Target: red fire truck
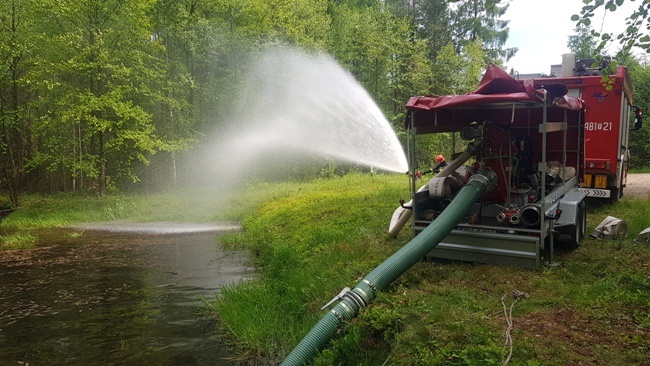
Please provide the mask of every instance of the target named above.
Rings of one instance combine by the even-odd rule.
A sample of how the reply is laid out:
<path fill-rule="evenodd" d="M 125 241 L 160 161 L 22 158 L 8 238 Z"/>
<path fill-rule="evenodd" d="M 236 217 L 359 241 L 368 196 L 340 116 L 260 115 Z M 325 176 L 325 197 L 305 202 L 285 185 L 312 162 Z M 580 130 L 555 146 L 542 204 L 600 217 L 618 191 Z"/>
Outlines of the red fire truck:
<path fill-rule="evenodd" d="M 633 105 L 633 91 L 627 67 L 617 66 L 615 74 L 607 77 L 602 76 L 602 67 L 591 68 L 593 60 L 577 60 L 571 54 L 563 56 L 563 64 L 554 66 L 560 77 L 534 78 L 534 85 L 539 89 L 551 84 L 564 84 L 569 90 L 568 95 L 583 99 L 587 105 L 584 137 L 585 135 L 585 171 L 581 189 L 589 196 L 607 199 L 615 201 L 622 197 L 626 182 L 630 153 L 628 146 L 631 123 L 634 129 L 642 128 L 642 110 Z"/>

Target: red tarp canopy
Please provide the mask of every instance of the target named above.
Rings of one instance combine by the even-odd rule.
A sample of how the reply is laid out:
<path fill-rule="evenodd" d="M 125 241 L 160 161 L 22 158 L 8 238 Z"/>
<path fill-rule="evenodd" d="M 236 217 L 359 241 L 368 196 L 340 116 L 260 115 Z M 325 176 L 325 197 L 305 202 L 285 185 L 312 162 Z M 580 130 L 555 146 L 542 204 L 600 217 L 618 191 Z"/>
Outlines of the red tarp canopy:
<path fill-rule="evenodd" d="M 430 96 L 411 97 L 405 107 L 410 110 L 436 110 L 446 108 L 481 105 L 493 103 L 514 102 L 543 102 L 545 98 L 551 98 L 556 106 L 574 110 L 579 110 L 583 108 L 582 100 L 566 96 L 567 88 L 559 84 L 549 85 L 542 89 L 536 89 L 534 79 L 526 80 L 522 82 L 513 78 L 506 72 L 492 64 L 486 71 L 476 91 L 464 95 Z"/>

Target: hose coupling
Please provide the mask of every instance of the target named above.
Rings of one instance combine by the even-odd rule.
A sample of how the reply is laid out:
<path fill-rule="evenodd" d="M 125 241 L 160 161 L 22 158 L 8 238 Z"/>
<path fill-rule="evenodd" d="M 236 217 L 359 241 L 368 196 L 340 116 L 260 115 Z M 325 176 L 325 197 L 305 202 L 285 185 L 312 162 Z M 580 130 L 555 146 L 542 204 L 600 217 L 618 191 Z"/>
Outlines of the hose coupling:
<path fill-rule="evenodd" d="M 353 304 L 358 309 L 364 308 L 368 305 L 362 296 L 361 296 L 352 290 L 347 292 L 342 296 L 342 300 L 347 300 L 347 302 Z"/>
<path fill-rule="evenodd" d="M 325 309 L 335 302 L 341 300 L 345 294 L 349 292 L 350 290 L 350 288 L 349 287 L 345 287 L 340 293 L 333 298 L 326 304 L 322 307 L 321 308 L 320 310 L 324 310 Z"/>
<path fill-rule="evenodd" d="M 321 308 L 321 310 L 324 310 L 337 301 L 341 301 L 340 304 L 347 312 L 354 312 L 355 314 L 362 308 L 364 308 L 368 305 L 365 299 L 359 294 L 352 290 L 348 287 L 345 287 L 342 291 Z M 336 313 L 333 308 L 332 311 L 335 315 L 340 316 L 340 314 Z"/>
<path fill-rule="evenodd" d="M 372 290 L 376 292 L 378 291 L 377 288 L 374 283 L 369 280 L 366 278 L 365 278 L 361 281 L 367 284 Z"/>

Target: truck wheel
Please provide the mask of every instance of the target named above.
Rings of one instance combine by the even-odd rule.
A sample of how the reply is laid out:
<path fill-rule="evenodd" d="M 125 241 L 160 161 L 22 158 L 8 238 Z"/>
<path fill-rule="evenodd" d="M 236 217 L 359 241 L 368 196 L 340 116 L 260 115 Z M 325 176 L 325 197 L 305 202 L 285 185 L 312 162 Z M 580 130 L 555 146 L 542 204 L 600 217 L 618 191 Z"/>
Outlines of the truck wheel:
<path fill-rule="evenodd" d="M 620 196 L 619 198 L 620 193 L 619 192 L 619 188 L 612 188 L 610 191 L 610 196 L 609 200 L 611 203 L 615 203 L 619 200 Z"/>
<path fill-rule="evenodd" d="M 584 238 L 586 234 L 587 222 L 587 206 L 586 201 L 582 200 L 578 206 L 578 221 L 580 221 L 581 225 L 581 229 L 579 237 L 580 239 Z"/>
<path fill-rule="evenodd" d="M 619 187 L 615 187 L 611 189 L 611 193 L 610 200 L 611 203 L 616 203 L 619 199 L 623 197 L 624 192 L 623 179 L 621 178 L 619 183 Z"/>
<path fill-rule="evenodd" d="M 619 198 L 623 198 L 624 196 L 624 189 L 623 185 L 621 185 L 619 193 Z"/>

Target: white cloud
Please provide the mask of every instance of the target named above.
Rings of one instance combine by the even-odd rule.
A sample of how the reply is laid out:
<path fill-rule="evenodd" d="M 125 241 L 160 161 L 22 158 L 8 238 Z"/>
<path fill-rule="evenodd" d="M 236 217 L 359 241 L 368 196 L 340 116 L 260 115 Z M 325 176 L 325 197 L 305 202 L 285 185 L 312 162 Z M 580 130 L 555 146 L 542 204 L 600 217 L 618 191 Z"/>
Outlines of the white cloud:
<path fill-rule="evenodd" d="M 574 14 L 578 14 L 584 4 L 582 0 L 511 0 L 509 9 L 502 19 L 509 20 L 510 36 L 505 47 L 517 47 L 519 50 L 515 56 L 506 63 L 508 72 L 512 67 L 521 74 L 534 73 L 549 73 L 551 64 L 560 64 L 562 60 L 562 54 L 570 52 L 567 46 L 568 37 L 574 34 L 575 24 L 570 18 Z M 592 20 L 592 28 L 605 31 L 620 32 L 625 29 L 625 19 L 639 3 L 626 0 L 624 5 L 614 13 L 608 12 L 603 22 L 603 12 L 597 13 Z M 608 53 L 615 53 L 616 47 L 610 46 Z"/>

